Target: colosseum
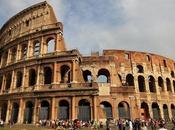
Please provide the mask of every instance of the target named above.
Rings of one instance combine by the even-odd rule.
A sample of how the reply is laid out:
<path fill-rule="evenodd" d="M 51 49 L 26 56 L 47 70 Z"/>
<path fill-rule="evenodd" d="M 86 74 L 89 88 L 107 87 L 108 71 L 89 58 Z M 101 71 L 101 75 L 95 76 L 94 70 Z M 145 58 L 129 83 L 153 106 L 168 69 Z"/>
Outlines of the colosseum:
<path fill-rule="evenodd" d="M 121 50 L 104 50 L 103 54 L 93 53 L 88 56 L 82 56 L 80 52 L 75 49 L 71 50 L 67 50 L 64 40 L 63 33 L 63 24 L 57 20 L 52 7 L 46 2 L 42 2 L 25 9 L 8 20 L 3 26 L 0 31 L 0 117 L 7 123 L 10 119 L 15 123 L 35 123 L 40 120 L 70 119 L 91 120 L 98 120 L 103 121 L 109 118 L 117 119 L 122 118 L 129 118 L 133 119 L 138 118 L 146 119 L 151 118 L 157 119 L 162 118 L 168 120 L 175 117 L 175 61 L 171 59 L 158 55 L 144 52 Z"/>

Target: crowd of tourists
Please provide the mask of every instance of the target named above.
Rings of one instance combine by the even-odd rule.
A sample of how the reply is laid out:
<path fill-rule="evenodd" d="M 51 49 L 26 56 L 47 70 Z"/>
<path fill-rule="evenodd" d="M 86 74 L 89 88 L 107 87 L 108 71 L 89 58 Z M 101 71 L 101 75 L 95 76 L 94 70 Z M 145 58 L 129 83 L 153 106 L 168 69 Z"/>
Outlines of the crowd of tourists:
<path fill-rule="evenodd" d="M 72 130 L 76 130 L 76 129 L 89 127 L 94 129 L 103 128 L 103 124 L 102 122 L 90 121 L 83 121 L 79 120 L 75 119 L 77 120 L 51 120 L 53 121 L 49 120 L 39 120 L 39 122 L 35 125 L 43 127 L 52 128 L 58 130 L 62 130 L 66 128 L 68 128 Z"/>
<path fill-rule="evenodd" d="M 103 128 L 107 130 L 110 130 L 111 128 L 121 130 L 158 130 L 170 130 L 166 128 L 166 125 L 171 122 L 170 121 L 168 122 L 162 119 L 158 120 L 151 119 L 147 120 L 142 120 L 138 118 L 138 119 L 133 120 L 127 119 L 123 119 L 115 120 L 115 121 L 110 119 L 108 120 L 107 118 L 106 122 L 96 121 L 89 121 L 73 120 L 52 120 L 54 121 L 46 120 L 41 120 L 35 125 L 42 127 L 52 128 L 58 130 L 62 130 L 68 128 L 72 130 L 75 130 L 81 128 L 85 128 L 87 127 L 96 130 Z M 172 125 L 173 123 L 171 130 L 175 130 L 175 119 L 172 119 Z"/>

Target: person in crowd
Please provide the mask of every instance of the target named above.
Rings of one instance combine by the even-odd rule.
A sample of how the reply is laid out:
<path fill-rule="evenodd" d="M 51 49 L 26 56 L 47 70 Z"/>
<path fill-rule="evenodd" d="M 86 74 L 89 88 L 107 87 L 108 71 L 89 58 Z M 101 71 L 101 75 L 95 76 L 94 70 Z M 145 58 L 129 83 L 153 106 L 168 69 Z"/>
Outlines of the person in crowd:
<path fill-rule="evenodd" d="M 123 130 L 123 123 L 122 119 L 119 119 L 118 122 L 118 128 L 119 130 Z"/>
<path fill-rule="evenodd" d="M 142 122 L 141 125 L 141 130 L 148 130 L 147 125 L 146 127 L 146 122 Z"/>
<path fill-rule="evenodd" d="M 161 121 L 160 120 L 159 127 L 161 127 L 157 130 L 167 130 L 165 127 L 164 123 Z"/>
<path fill-rule="evenodd" d="M 129 118 L 128 123 L 129 130 L 133 130 L 133 124 L 131 120 Z"/>

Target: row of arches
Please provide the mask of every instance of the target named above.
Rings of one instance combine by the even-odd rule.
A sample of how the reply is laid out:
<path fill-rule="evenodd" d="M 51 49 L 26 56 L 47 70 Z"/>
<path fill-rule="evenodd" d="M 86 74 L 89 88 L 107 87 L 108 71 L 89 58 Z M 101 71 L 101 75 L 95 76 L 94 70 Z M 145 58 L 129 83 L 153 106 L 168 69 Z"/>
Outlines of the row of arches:
<path fill-rule="evenodd" d="M 29 56 L 38 56 L 41 52 L 41 44 L 39 40 L 36 40 L 31 43 L 26 42 L 20 45 L 19 51 L 16 46 L 3 53 L 1 57 L 0 56 L 2 63 L 3 61 L 2 66 L 5 66 L 7 64 L 7 60 L 9 59 L 9 63 L 11 63 L 15 62 L 17 57 L 19 57 L 21 58 L 17 60 L 24 59 L 27 57 L 27 53 L 31 55 Z M 56 42 L 54 41 L 56 41 L 54 37 L 48 37 L 45 42 L 45 53 L 50 53 L 55 51 Z M 32 47 L 28 48 L 28 44 L 32 44 L 30 46 Z M 17 56 L 18 55 L 20 56 Z"/>
<path fill-rule="evenodd" d="M 141 118 L 144 119 L 148 119 L 151 117 L 149 108 L 152 112 L 153 119 L 158 119 L 162 118 L 159 105 L 155 102 L 153 102 L 150 108 L 146 102 L 142 102 L 140 106 Z M 86 99 L 82 99 L 78 102 L 77 119 L 86 121 L 91 120 L 91 115 L 92 111 L 90 102 Z M 70 119 L 71 111 L 71 107 L 69 101 L 65 100 L 61 100 L 58 102 L 57 117 L 58 119 L 65 120 Z M 36 107 L 39 109 L 39 120 L 49 120 L 51 116 L 51 107 L 50 103 L 46 100 L 44 100 L 40 103 L 40 107 Z M 102 101 L 100 104 L 99 114 L 101 119 L 113 118 L 113 110 L 112 105 L 107 101 Z M 31 101 L 27 101 L 25 105 L 23 123 L 32 123 L 35 115 L 34 110 L 35 104 Z M 130 113 L 130 105 L 125 101 L 123 101 L 118 104 L 116 111 L 118 111 L 118 114 L 119 118 L 128 118 L 128 120 L 131 116 Z M 12 105 L 11 117 L 9 118 L 15 123 L 17 123 L 19 116 L 18 118 L 19 112 L 19 104 L 15 101 Z M 1 118 L 4 122 L 6 120 L 7 110 L 7 105 L 5 102 L 1 107 Z M 163 115 L 165 120 L 170 120 L 168 106 L 165 104 L 163 104 L 163 110 L 162 108 Z M 172 103 L 171 105 L 171 109 L 172 117 L 175 117 L 175 107 Z"/>
<path fill-rule="evenodd" d="M 110 72 L 106 69 L 102 68 L 103 69 L 99 69 L 97 76 L 97 82 L 102 83 L 110 83 L 111 81 L 111 76 Z M 94 80 L 91 72 L 92 71 L 86 70 L 84 71 L 83 72 L 83 77 L 85 82 L 92 82 Z M 126 77 L 126 85 L 129 86 L 134 86 L 134 78 L 132 74 L 128 74 Z M 122 79 L 120 75 L 118 75 L 118 76 L 120 80 L 121 83 L 122 81 Z"/>
<path fill-rule="evenodd" d="M 141 104 L 141 114 L 142 118 L 146 119 L 150 118 L 150 116 L 149 109 L 153 109 L 152 110 L 152 113 L 153 117 L 151 118 L 155 119 L 159 119 L 163 117 L 161 117 L 161 113 L 160 109 L 161 110 L 158 104 L 155 102 L 152 103 L 151 108 L 149 108 L 149 107 L 147 103 L 143 102 Z M 166 104 L 163 104 L 163 110 L 162 108 L 163 115 L 165 120 L 170 120 L 169 112 L 168 107 Z M 175 107 L 172 103 L 171 105 L 171 109 L 172 117 L 175 117 Z"/>
<path fill-rule="evenodd" d="M 83 120 L 87 121 L 91 120 L 91 113 L 92 111 L 91 106 L 89 101 L 85 99 L 83 99 L 79 101 L 78 106 L 78 112 L 77 117 L 79 120 Z M 71 109 L 70 103 L 66 100 L 60 100 L 58 104 L 58 109 L 57 118 L 63 120 L 71 119 L 70 118 L 70 107 Z M 46 100 L 43 100 L 40 105 L 39 110 L 39 120 L 49 120 L 51 116 L 51 107 L 50 103 Z M 23 123 L 32 123 L 34 114 L 37 114 L 35 113 L 34 112 L 34 103 L 31 101 L 27 101 L 25 105 L 24 114 L 24 118 Z M 110 103 L 106 101 L 104 101 L 100 103 L 100 107 L 103 114 L 104 118 L 112 118 L 113 116 L 112 111 L 112 107 Z M 19 104 L 15 102 L 12 106 L 12 113 L 10 119 L 15 123 L 17 123 L 19 116 L 18 118 L 19 110 Z M 127 111 L 124 107 L 124 102 L 120 102 L 118 106 L 119 106 L 119 112 L 121 117 L 127 117 L 131 116 L 126 112 L 130 109 L 127 103 Z M 6 120 L 7 110 L 7 105 L 5 102 L 2 106 L 1 113 L 1 118 L 4 122 Z M 123 114 L 124 111 L 124 116 Z"/>
<path fill-rule="evenodd" d="M 159 90 L 162 91 L 168 91 L 173 92 L 171 82 L 169 78 L 166 78 L 166 89 L 164 85 L 164 79 L 163 81 L 162 77 L 159 76 L 158 78 L 158 82 Z M 156 82 L 154 77 L 152 76 L 148 76 L 148 83 L 150 92 L 156 93 L 156 86 L 155 82 Z M 139 77 L 138 75 L 138 81 L 139 91 L 142 92 L 146 92 L 146 88 L 145 79 L 144 77 L 140 75 Z M 173 79 L 173 87 L 175 91 L 175 82 Z"/>
<path fill-rule="evenodd" d="M 71 70 L 69 66 L 67 65 L 62 65 L 60 69 L 61 81 L 59 82 L 64 83 L 70 83 L 71 81 Z M 53 71 L 51 67 L 50 67 L 47 66 L 43 68 L 43 84 L 47 85 L 52 83 L 53 81 Z M 37 79 L 37 71 L 34 69 L 30 69 L 28 72 L 28 86 L 32 86 L 36 85 Z M 21 87 L 23 85 L 23 81 L 25 77 L 24 76 L 23 71 L 17 71 L 15 77 L 16 80 L 15 85 L 14 87 L 17 88 Z M 10 72 L 6 74 L 5 79 L 5 90 L 9 90 L 11 86 L 13 76 L 12 78 L 12 72 Z M 2 86 L 3 80 L 2 81 L 3 77 L 4 76 L 1 76 L 0 85 L 1 86 Z"/>

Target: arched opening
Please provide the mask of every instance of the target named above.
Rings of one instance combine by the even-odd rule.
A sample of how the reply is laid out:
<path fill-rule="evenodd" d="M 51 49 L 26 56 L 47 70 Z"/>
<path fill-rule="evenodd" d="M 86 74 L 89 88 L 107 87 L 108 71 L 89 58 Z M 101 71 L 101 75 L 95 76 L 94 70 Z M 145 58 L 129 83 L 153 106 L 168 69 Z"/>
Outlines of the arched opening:
<path fill-rule="evenodd" d="M 173 91 L 171 89 L 171 83 L 169 78 L 166 78 L 166 81 L 167 91 L 171 91 L 169 92 Z"/>
<path fill-rule="evenodd" d="M 157 103 L 152 103 L 152 109 L 153 115 L 153 119 L 156 119 L 157 120 L 161 118 L 160 114 L 160 110 L 159 107 Z"/>
<path fill-rule="evenodd" d="M 47 53 L 50 53 L 55 51 L 55 39 L 53 38 L 48 38 L 47 41 Z"/>
<path fill-rule="evenodd" d="M 148 104 L 144 102 L 142 102 L 141 105 L 141 115 L 142 119 L 146 120 L 150 118 L 149 109 Z"/>
<path fill-rule="evenodd" d="M 6 90 L 8 91 L 10 89 L 12 78 L 12 73 L 8 73 L 6 77 Z"/>
<path fill-rule="evenodd" d="M 173 87 L 175 93 L 175 80 L 173 80 Z"/>
<path fill-rule="evenodd" d="M 7 50 L 3 55 L 2 58 L 2 66 L 5 66 L 7 64 L 8 52 Z"/>
<path fill-rule="evenodd" d="M 0 89 L 1 91 L 3 80 L 3 76 L 4 75 L 0 74 Z"/>
<path fill-rule="evenodd" d="M 132 74 L 128 74 L 126 77 L 126 85 L 129 86 L 134 86 L 134 78 Z"/>
<path fill-rule="evenodd" d="M 138 76 L 138 81 L 139 91 L 142 92 L 146 92 L 145 84 L 145 80 L 143 76 Z"/>
<path fill-rule="evenodd" d="M 123 119 L 127 119 L 125 118 L 130 119 L 130 113 L 129 104 L 126 102 L 120 102 L 118 105 L 119 118 Z"/>
<path fill-rule="evenodd" d="M 137 65 L 137 73 L 144 73 L 144 70 L 142 65 Z"/>
<path fill-rule="evenodd" d="M 169 115 L 168 108 L 166 104 L 164 104 L 163 107 L 164 119 L 167 121 L 169 121 Z"/>
<path fill-rule="evenodd" d="M 17 75 L 16 88 L 21 87 L 22 86 L 23 74 L 21 71 L 18 71 L 16 75 Z"/>
<path fill-rule="evenodd" d="M 6 119 L 7 109 L 7 104 L 5 103 L 2 104 L 1 115 L 1 121 L 2 119 L 5 123 Z"/>
<path fill-rule="evenodd" d="M 30 69 L 29 72 L 29 86 L 34 86 L 36 83 L 36 73 L 35 69 Z"/>
<path fill-rule="evenodd" d="M 12 63 L 16 61 L 16 56 L 17 50 L 15 46 L 12 50 L 11 57 L 11 61 Z"/>
<path fill-rule="evenodd" d="M 160 92 L 163 92 L 164 90 L 164 83 L 162 77 L 159 76 L 158 79 L 158 83 L 160 90 Z"/>
<path fill-rule="evenodd" d="M 17 103 L 13 103 L 12 114 L 11 113 L 12 117 L 11 116 L 12 119 L 11 120 L 15 123 L 17 123 L 19 110 L 19 104 Z"/>
<path fill-rule="evenodd" d="M 112 111 L 112 107 L 110 103 L 106 101 L 104 101 L 100 103 L 100 107 L 102 111 L 98 114 L 101 114 L 101 116 L 103 119 L 112 118 L 113 116 Z"/>
<path fill-rule="evenodd" d="M 84 72 L 83 70 L 83 77 L 85 82 L 92 82 L 92 75 L 90 71 L 89 70 L 85 70 Z"/>
<path fill-rule="evenodd" d="M 70 71 L 71 71 L 69 66 L 65 65 L 64 65 L 62 66 L 61 67 L 61 83 L 70 83 L 70 79 L 71 81 L 70 76 Z"/>
<path fill-rule="evenodd" d="M 175 107 L 172 103 L 171 106 L 171 110 L 173 119 L 175 116 Z"/>
<path fill-rule="evenodd" d="M 29 124 L 33 123 L 32 122 L 33 110 L 34 106 L 32 102 L 30 101 L 29 100 L 26 104 L 26 106 L 24 116 L 24 123 Z"/>
<path fill-rule="evenodd" d="M 21 59 L 25 59 L 27 55 L 27 44 L 23 44 L 22 46 L 21 53 Z"/>
<path fill-rule="evenodd" d="M 153 76 L 149 76 L 148 79 L 150 92 L 155 93 L 156 91 L 155 80 Z"/>
<path fill-rule="evenodd" d="M 44 67 L 44 84 L 51 84 L 52 82 L 52 69 L 49 67 Z"/>
<path fill-rule="evenodd" d="M 90 121 L 91 119 L 91 111 L 90 102 L 88 100 L 84 99 L 82 99 L 81 101 L 80 99 L 78 106 L 79 104 L 78 115 L 78 119 L 81 120 L 86 121 Z"/>
<path fill-rule="evenodd" d="M 40 114 L 39 119 L 42 120 L 49 120 L 50 116 L 49 118 L 50 114 L 50 106 L 48 101 L 45 100 L 41 102 Z"/>
<path fill-rule="evenodd" d="M 40 42 L 39 41 L 35 41 L 33 47 L 33 54 L 34 56 L 38 56 L 40 53 Z"/>
<path fill-rule="evenodd" d="M 97 75 L 98 79 L 97 77 L 97 82 L 102 83 L 110 83 L 110 74 L 108 70 L 106 69 L 100 69 L 98 72 L 98 77 Z"/>
<path fill-rule="evenodd" d="M 174 78 L 175 76 L 174 71 L 171 71 L 171 77 Z"/>
<path fill-rule="evenodd" d="M 69 105 L 68 101 L 64 100 L 62 100 L 59 102 L 58 115 L 58 119 L 63 120 L 68 120 L 69 118 Z"/>

